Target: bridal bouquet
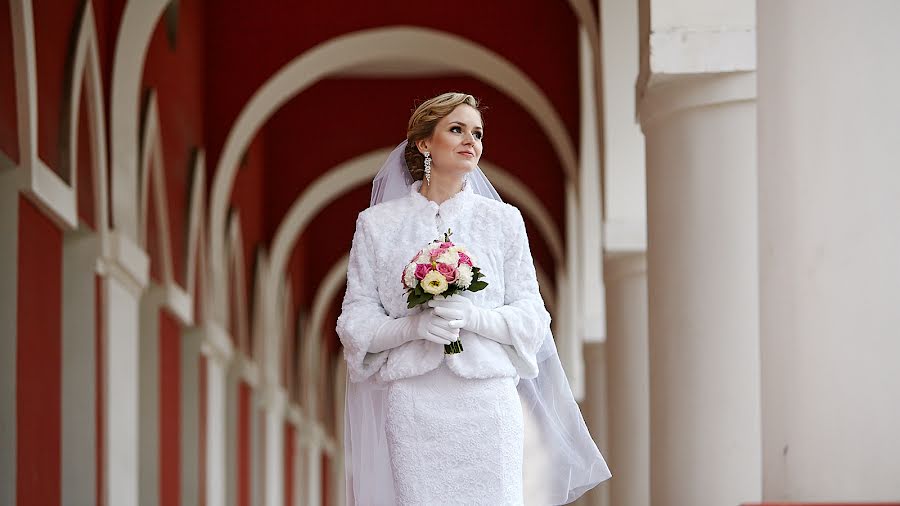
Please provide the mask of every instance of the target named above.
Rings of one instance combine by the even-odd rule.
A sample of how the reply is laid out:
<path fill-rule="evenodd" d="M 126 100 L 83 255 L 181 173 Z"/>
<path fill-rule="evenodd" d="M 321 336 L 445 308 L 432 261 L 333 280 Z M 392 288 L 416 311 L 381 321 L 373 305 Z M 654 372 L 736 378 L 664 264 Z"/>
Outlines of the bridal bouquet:
<path fill-rule="evenodd" d="M 481 280 L 483 275 L 464 246 L 454 244 L 449 240 L 452 233 L 449 229 L 443 238 L 430 243 L 417 253 L 403 271 L 402 282 L 408 294 L 408 309 L 423 304 L 437 296 L 448 297 L 456 293 L 467 290 L 475 293 L 487 287 L 488 283 Z M 445 346 L 445 354 L 454 354 L 463 351 L 462 343 L 458 340 Z"/>

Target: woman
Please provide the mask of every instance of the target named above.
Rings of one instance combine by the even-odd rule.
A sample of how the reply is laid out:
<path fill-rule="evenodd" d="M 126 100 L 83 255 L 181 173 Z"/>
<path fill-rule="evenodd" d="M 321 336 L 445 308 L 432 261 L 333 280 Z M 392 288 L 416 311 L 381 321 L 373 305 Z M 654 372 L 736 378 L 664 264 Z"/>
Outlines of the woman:
<path fill-rule="evenodd" d="M 523 505 L 523 463 L 526 420 L 544 451 L 539 457 L 553 473 L 540 475 L 539 489 L 546 495 L 533 504 L 565 504 L 608 477 L 609 471 L 587 430 L 561 369 L 550 331 L 550 318 L 540 296 L 522 216 L 516 208 L 502 202 L 477 165 L 482 153 L 484 129 L 477 101 L 470 94 L 446 93 L 420 104 L 409 121 L 407 140 L 394 150 L 374 181 L 371 207 L 359 214 L 350 254 L 347 288 L 337 326 L 349 372 L 345 434 L 348 503 L 362 505 L 425 505 L 448 504 Z M 399 278 L 412 255 L 450 229 L 453 243 L 466 245 L 489 286 L 479 292 L 464 292 L 409 309 Z M 460 340 L 465 351 L 445 355 L 444 345 Z"/>

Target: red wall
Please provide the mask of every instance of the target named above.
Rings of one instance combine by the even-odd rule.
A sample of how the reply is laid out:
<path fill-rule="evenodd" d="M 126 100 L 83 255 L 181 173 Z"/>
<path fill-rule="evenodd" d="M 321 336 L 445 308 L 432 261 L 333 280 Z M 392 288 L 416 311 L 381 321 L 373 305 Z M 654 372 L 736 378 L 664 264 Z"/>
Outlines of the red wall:
<path fill-rule="evenodd" d="M 17 457 L 17 501 L 19 506 L 59 504 L 61 497 L 61 304 L 62 234 L 52 222 L 26 198 L 20 196 L 19 217 L 17 318 L 16 394 Z"/>
<path fill-rule="evenodd" d="M 241 381 L 238 388 L 238 426 L 237 457 L 237 506 L 251 506 L 251 470 L 252 460 L 251 437 L 251 417 L 254 411 L 251 405 L 252 390 L 248 384 Z"/>
<path fill-rule="evenodd" d="M 181 337 L 180 324 L 170 312 L 161 309 L 159 316 L 160 398 L 159 420 L 160 434 L 159 460 L 160 496 L 161 504 L 168 506 L 179 506 L 181 496 Z"/>

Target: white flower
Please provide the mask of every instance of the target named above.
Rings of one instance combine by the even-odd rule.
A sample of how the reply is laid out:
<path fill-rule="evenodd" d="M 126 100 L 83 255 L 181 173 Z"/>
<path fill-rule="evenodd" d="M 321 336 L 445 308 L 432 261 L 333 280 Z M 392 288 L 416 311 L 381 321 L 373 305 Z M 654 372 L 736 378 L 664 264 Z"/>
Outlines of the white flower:
<path fill-rule="evenodd" d="M 459 257 L 458 253 L 449 250 L 436 258 L 436 263 L 444 263 L 456 267 L 459 262 Z"/>
<path fill-rule="evenodd" d="M 448 288 L 448 284 L 445 277 L 436 271 L 432 270 L 421 280 L 421 285 L 425 292 L 435 295 L 443 293 Z"/>
<path fill-rule="evenodd" d="M 404 275 L 404 284 L 411 289 L 415 287 L 418 281 L 415 276 L 416 263 L 410 263 L 405 270 Z"/>
<path fill-rule="evenodd" d="M 473 279 L 473 275 L 472 268 L 467 265 L 463 264 L 458 267 L 458 276 L 455 282 L 456 285 L 461 288 L 466 289 L 469 287 Z"/>

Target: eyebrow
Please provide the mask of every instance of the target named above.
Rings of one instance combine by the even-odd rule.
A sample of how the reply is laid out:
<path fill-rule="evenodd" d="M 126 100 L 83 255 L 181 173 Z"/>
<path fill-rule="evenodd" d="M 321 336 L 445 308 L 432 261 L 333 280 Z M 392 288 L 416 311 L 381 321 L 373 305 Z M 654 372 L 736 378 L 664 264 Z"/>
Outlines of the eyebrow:
<path fill-rule="evenodd" d="M 464 123 L 459 121 L 452 121 L 451 124 L 458 124 L 464 127 L 468 126 Z M 473 129 L 483 130 L 483 128 L 478 126 L 474 126 Z"/>

